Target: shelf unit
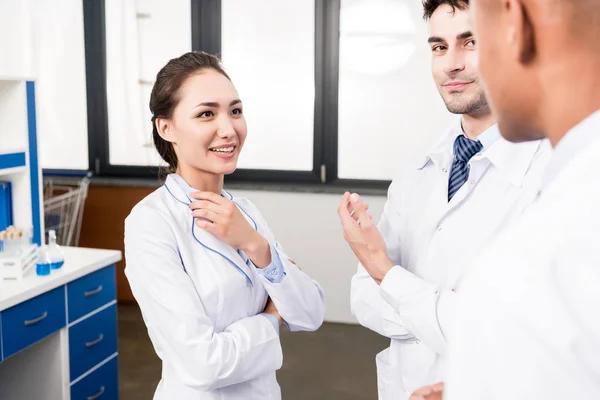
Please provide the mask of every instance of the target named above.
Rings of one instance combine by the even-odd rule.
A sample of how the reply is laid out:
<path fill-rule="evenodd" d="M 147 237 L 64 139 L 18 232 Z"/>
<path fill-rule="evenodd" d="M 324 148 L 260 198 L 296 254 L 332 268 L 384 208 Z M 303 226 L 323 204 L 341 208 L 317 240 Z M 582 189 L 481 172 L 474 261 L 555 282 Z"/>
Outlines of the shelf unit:
<path fill-rule="evenodd" d="M 24 228 L 33 227 L 33 241 L 38 244 L 42 244 L 44 240 L 43 229 L 43 197 L 41 171 L 38 161 L 38 145 L 36 119 L 35 84 L 33 80 L 25 80 L 25 77 L 11 76 L 0 73 L 0 181 L 10 181 L 12 185 L 12 197 L 14 224 L 18 227 Z"/>

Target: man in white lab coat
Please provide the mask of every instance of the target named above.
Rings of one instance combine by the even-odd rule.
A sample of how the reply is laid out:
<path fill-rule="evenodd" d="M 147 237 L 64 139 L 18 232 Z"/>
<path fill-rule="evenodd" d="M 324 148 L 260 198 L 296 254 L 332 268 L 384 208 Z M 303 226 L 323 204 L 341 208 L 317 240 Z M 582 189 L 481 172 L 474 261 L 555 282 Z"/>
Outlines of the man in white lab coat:
<path fill-rule="evenodd" d="M 457 287 L 458 301 L 456 324 L 449 333 L 449 365 L 445 399 L 449 400 L 494 399 L 600 399 L 600 244 L 598 232 L 600 219 L 600 0 L 477 0 L 473 15 L 480 46 L 480 64 L 501 129 L 507 139 L 518 142 L 548 138 L 556 150 L 545 174 L 539 197 L 520 219 L 503 231 L 478 257 L 466 279 Z"/>
<path fill-rule="evenodd" d="M 429 45 L 431 49 L 433 76 L 449 111 L 462 116 L 427 153 L 410 162 L 391 184 L 382 217 L 377 227 L 371 220 L 357 221 L 360 215 L 366 215 L 366 206 L 356 194 L 344 194 L 339 210 L 346 238 L 361 263 L 352 281 L 351 298 L 352 311 L 361 324 L 391 339 L 389 348 L 376 356 L 379 400 L 406 399 L 417 388 L 443 379 L 444 363 L 447 350 L 446 330 L 452 319 L 455 297 L 453 289 L 480 248 L 508 221 L 522 212 L 535 198 L 551 150 L 548 142 L 512 143 L 502 138 L 487 103 L 477 69 L 476 45 L 469 20 L 468 1 L 446 0 L 427 0 L 424 4 L 426 18 L 429 22 Z"/>

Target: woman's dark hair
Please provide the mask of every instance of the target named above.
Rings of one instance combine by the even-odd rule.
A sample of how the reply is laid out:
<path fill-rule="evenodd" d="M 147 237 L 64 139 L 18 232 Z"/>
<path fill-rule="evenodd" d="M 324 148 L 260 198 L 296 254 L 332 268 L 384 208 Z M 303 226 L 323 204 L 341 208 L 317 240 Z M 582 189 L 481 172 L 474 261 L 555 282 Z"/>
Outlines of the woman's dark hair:
<path fill-rule="evenodd" d="M 429 20 L 435 11 L 438 7 L 444 4 L 448 4 L 452 7 L 453 13 L 457 9 L 462 11 L 466 10 L 469 6 L 469 0 L 423 0 L 423 17 L 425 20 Z"/>
<path fill-rule="evenodd" d="M 229 77 L 222 67 L 218 57 L 204 52 L 194 52 L 186 53 L 179 57 L 170 60 L 158 73 L 151 93 L 149 105 L 152 115 L 153 139 L 155 147 L 161 157 L 168 165 L 168 172 L 172 173 L 177 169 L 178 163 L 177 157 L 172 144 L 161 137 L 158 132 L 156 125 L 156 118 L 160 117 L 165 118 L 171 118 L 174 110 L 180 100 L 178 97 L 178 93 L 181 86 L 186 79 L 207 69 L 212 69 L 220 73 L 229 79 Z"/>

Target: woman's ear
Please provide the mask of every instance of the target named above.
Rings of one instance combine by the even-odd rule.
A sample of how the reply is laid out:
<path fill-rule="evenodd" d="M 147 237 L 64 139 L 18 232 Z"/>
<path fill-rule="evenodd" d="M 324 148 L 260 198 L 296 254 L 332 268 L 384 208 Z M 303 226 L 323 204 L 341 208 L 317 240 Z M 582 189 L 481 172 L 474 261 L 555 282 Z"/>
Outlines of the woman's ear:
<path fill-rule="evenodd" d="M 175 143 L 175 139 L 173 133 L 172 125 L 172 121 L 169 119 L 161 117 L 157 117 L 154 122 L 158 133 L 164 140 L 168 142 Z"/>

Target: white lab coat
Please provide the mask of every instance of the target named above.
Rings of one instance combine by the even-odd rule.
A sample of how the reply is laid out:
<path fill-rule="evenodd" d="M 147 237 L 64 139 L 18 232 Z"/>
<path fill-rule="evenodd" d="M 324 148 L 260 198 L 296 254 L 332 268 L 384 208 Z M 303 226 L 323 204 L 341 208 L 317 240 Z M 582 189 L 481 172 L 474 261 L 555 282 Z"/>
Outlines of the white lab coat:
<path fill-rule="evenodd" d="M 455 294 L 452 290 L 468 265 L 482 245 L 510 218 L 519 214 L 534 198 L 545 166 L 551 154 L 549 142 L 514 144 L 499 138 L 470 160 L 470 178 L 448 203 L 447 198 L 448 183 L 454 139 L 462 132 L 458 121 L 425 156 L 411 162 L 390 186 L 379 228 L 386 242 L 390 258 L 397 264 L 387 275 L 379 287 L 360 264 L 352 280 L 351 289 L 351 310 L 362 325 L 390 338 L 390 347 L 376 356 L 379 400 L 406 400 L 413 391 L 422 386 L 442 380 L 446 350 L 446 327 L 451 318 Z M 499 133 L 496 126 L 486 136 L 492 133 L 499 137 Z"/>
<path fill-rule="evenodd" d="M 275 371 L 282 366 L 282 352 L 279 337 L 274 326 L 265 316 L 257 315 L 263 311 L 269 295 L 291 330 L 317 330 L 322 323 L 325 309 L 324 294 L 320 286 L 289 260 L 256 207 L 247 199 L 235 198 L 225 191 L 221 194 L 234 201 L 248 214 L 247 218 L 252 225 L 256 221 L 258 230 L 277 251 L 287 274 L 281 283 L 272 283 L 262 276 L 245 256 L 211 234 L 196 227 L 194 231 L 201 244 L 193 238 L 191 210 L 185 205 L 190 188 L 180 184 L 170 174 L 165 184 L 135 206 L 125 223 L 125 242 L 126 274 L 135 298 L 139 304 L 152 343 L 163 364 L 162 378 L 154 396 L 154 400 L 198 400 L 281 399 Z M 247 274 L 251 282 L 225 256 Z"/>
<path fill-rule="evenodd" d="M 445 400 L 539 399 L 543 400 L 600 399 L 600 242 L 598 232 L 600 221 L 600 140 L 596 139 L 595 144 L 583 148 L 543 191 L 538 200 L 528 208 L 522 218 L 503 231 L 482 253 L 457 289 L 457 315 L 449 334 L 448 376 Z M 598 113 L 591 134 L 600 137 L 600 113 Z"/>

